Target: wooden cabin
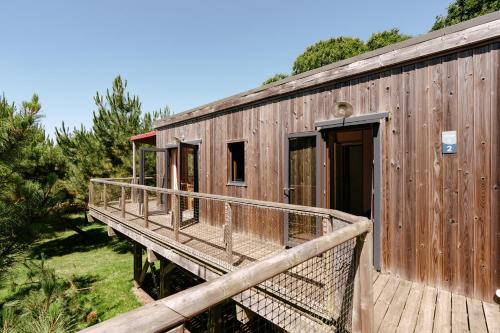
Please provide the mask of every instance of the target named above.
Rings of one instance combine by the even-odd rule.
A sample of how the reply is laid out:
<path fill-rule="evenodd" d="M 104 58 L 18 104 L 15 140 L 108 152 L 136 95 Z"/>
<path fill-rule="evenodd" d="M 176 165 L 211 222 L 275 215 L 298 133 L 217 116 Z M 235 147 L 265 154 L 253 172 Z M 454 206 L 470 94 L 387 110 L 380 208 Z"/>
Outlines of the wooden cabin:
<path fill-rule="evenodd" d="M 157 158 L 161 184 L 170 188 L 236 197 L 335 209 L 371 218 L 374 222 L 373 243 L 373 264 L 378 270 L 471 297 L 492 301 L 496 289 L 500 288 L 500 115 L 500 12 L 491 14 L 248 91 L 159 120 L 156 124 L 156 148 L 165 150 Z M 283 224 L 283 216 L 256 212 L 242 215 L 233 227 L 236 231 L 256 235 L 263 240 L 281 245 L 294 245 L 322 234 L 324 229 L 315 218 L 300 218 Z M 190 202 L 199 216 L 217 224 L 217 208 Z"/>

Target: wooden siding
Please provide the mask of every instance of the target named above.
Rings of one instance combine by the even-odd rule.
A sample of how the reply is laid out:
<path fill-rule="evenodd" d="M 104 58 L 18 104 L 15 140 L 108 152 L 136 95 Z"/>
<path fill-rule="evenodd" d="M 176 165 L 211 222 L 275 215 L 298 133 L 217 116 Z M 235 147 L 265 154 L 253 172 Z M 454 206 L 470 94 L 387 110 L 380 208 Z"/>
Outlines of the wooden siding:
<path fill-rule="evenodd" d="M 500 72 L 500 43 L 492 43 L 430 58 L 335 82 L 308 90 L 266 100 L 166 126 L 158 129 L 157 144 L 160 148 L 175 142 L 176 137 L 187 141 L 200 139 L 200 192 L 283 202 L 285 143 L 288 134 L 315 130 L 315 121 L 333 119 L 335 101 L 349 101 L 354 107 L 354 116 L 376 112 L 390 112 L 389 118 L 381 122 L 382 184 L 381 262 L 383 270 L 413 281 L 423 282 L 461 294 L 484 299 L 492 299 L 495 288 L 500 288 L 499 260 L 500 248 L 499 184 L 500 126 L 498 83 Z M 283 221 L 280 215 L 264 216 L 258 211 L 251 211 L 249 221 L 235 226 L 238 231 L 256 234 L 265 240 L 283 242 Z M 227 140 L 245 139 L 245 186 L 227 186 Z M 457 154 L 441 154 L 441 131 L 456 130 L 458 135 Z M 325 145 L 319 146 L 321 205 L 326 205 Z M 203 207 L 201 214 L 212 214 L 211 206 Z"/>

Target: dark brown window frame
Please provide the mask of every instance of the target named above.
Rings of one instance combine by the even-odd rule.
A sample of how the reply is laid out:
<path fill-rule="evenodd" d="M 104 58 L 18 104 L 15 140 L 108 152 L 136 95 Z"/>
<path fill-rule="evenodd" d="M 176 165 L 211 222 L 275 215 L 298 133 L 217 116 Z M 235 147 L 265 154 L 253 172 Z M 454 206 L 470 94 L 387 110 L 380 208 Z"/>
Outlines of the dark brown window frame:
<path fill-rule="evenodd" d="M 238 186 L 246 186 L 246 171 L 245 173 L 246 146 L 247 140 L 243 139 L 238 139 L 236 140 L 231 140 L 227 141 L 227 179 L 228 177 L 227 185 Z M 239 162 L 242 163 L 242 167 L 238 170 L 242 170 L 243 176 L 241 180 L 236 178 L 238 176 L 234 174 L 234 164 L 233 153 L 230 146 L 241 145 L 243 150 L 241 155 L 242 161 Z"/>

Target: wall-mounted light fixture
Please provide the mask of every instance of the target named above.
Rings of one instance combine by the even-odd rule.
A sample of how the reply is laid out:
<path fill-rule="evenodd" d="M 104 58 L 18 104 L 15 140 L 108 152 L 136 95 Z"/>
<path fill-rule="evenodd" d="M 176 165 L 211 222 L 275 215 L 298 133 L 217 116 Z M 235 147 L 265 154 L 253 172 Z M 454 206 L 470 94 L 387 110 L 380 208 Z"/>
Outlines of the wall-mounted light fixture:
<path fill-rule="evenodd" d="M 353 111 L 353 108 L 351 104 L 347 102 L 338 102 L 336 103 L 335 104 L 334 113 L 335 117 L 340 118 L 347 118 L 352 115 Z"/>

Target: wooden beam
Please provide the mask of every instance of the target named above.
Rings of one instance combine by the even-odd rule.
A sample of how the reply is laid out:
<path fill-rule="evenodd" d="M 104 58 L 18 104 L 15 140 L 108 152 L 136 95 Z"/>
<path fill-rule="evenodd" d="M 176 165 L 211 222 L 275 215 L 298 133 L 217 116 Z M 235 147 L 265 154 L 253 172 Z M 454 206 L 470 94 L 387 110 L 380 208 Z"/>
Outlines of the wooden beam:
<path fill-rule="evenodd" d="M 371 225 L 370 227 L 370 231 L 357 237 L 356 251 L 358 256 L 357 261 L 356 273 L 354 283 L 353 310 L 353 332 L 374 332 L 374 320 L 373 281 L 372 274 L 373 270 L 372 237 Z"/>
<path fill-rule="evenodd" d="M 172 219 L 173 226 L 174 232 L 174 237 L 176 241 L 179 241 L 179 235 L 181 218 L 180 209 L 180 199 L 179 195 L 175 194 L 172 197 L 173 202 Z"/>
<path fill-rule="evenodd" d="M 122 186 L 121 189 L 121 217 L 124 218 L 125 218 L 126 206 L 126 191 L 124 186 Z"/>
<path fill-rule="evenodd" d="M 223 306 L 222 304 L 218 304 L 213 306 L 208 309 L 208 332 L 213 333 L 223 332 Z"/>
<path fill-rule="evenodd" d="M 116 234 L 114 230 L 109 226 L 107 226 L 107 235 L 110 237 L 116 236 Z"/>
<path fill-rule="evenodd" d="M 133 253 L 134 251 L 133 261 L 134 281 L 139 284 L 142 268 L 142 252 L 143 248 L 140 243 L 134 242 L 133 243 Z"/>
<path fill-rule="evenodd" d="M 158 261 L 158 259 L 156 255 L 153 250 L 152 250 L 149 248 L 147 248 L 147 261 L 150 263 L 154 263 L 152 262 Z"/>
<path fill-rule="evenodd" d="M 171 285 L 172 279 L 171 274 L 173 270 L 176 266 L 175 264 L 163 258 L 160 258 L 160 293 L 159 297 L 162 298 L 169 296 L 172 292 L 170 287 Z"/>
<path fill-rule="evenodd" d="M 226 248 L 227 261 L 231 264 L 232 264 L 233 260 L 233 249 L 232 251 L 233 246 L 232 223 L 232 208 L 230 204 L 226 202 L 225 205 L 225 213 L 224 236 L 224 241 Z"/>
<path fill-rule="evenodd" d="M 144 193 L 143 208 L 144 224 L 145 228 L 149 228 L 148 206 L 149 203 L 148 192 L 145 188 L 144 190 Z"/>
<path fill-rule="evenodd" d="M 148 270 L 150 266 L 150 262 L 147 260 L 146 260 L 143 265 L 139 278 L 138 283 L 139 286 L 143 286 L 141 285 L 143 284 Z"/>

